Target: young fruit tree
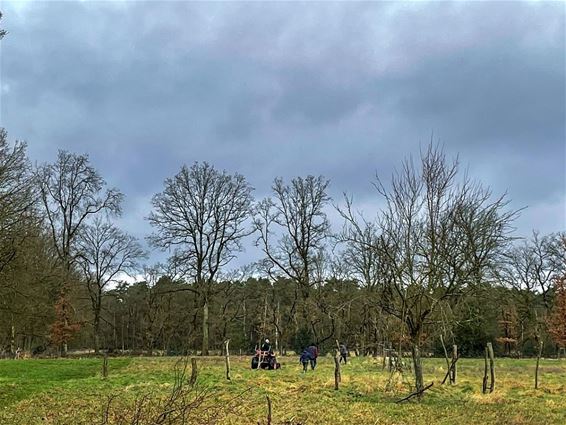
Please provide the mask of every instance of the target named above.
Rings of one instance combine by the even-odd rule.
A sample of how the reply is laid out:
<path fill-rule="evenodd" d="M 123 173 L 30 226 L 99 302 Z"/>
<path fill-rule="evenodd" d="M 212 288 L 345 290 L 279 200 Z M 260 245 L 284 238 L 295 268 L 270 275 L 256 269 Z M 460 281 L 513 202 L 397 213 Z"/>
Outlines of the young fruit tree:
<path fill-rule="evenodd" d="M 452 302 L 483 281 L 509 239 L 510 226 L 517 213 L 506 211 L 507 202 L 504 196 L 493 198 L 490 190 L 464 176 L 460 177 L 458 160 L 449 161 L 440 148 L 431 145 L 421 155 L 417 166 L 411 158 L 404 161 L 401 169 L 393 173 L 390 185 L 385 185 L 378 177 L 375 186 L 385 203 L 377 219 L 379 237 L 376 243 L 368 245 L 367 249 L 374 250 L 381 265 L 380 302 L 384 311 L 398 318 L 405 327 L 411 348 L 415 380 L 416 394 L 421 395 L 425 388 L 421 360 L 421 347 L 426 338 L 443 302 Z"/>
<path fill-rule="evenodd" d="M 148 219 L 150 223 L 156 230 L 149 238 L 151 243 L 160 249 L 173 249 L 172 261 L 181 275 L 194 283 L 189 289 L 200 297 L 203 315 L 202 324 L 202 355 L 207 355 L 209 351 L 209 305 L 214 294 L 213 284 L 221 269 L 228 264 L 242 247 L 241 240 L 251 232 L 246 223 L 250 217 L 253 199 L 252 194 L 253 189 L 241 174 L 229 174 L 225 171 L 219 171 L 206 163 L 194 163 L 191 167 L 183 166 L 178 174 L 165 180 L 163 192 L 157 194 L 152 198 L 153 210 Z"/>

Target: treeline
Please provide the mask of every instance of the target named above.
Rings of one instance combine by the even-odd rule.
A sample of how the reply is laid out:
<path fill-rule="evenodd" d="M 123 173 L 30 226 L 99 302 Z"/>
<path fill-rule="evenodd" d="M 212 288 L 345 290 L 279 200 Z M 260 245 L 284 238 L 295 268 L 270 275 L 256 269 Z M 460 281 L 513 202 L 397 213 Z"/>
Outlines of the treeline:
<path fill-rule="evenodd" d="M 146 237 L 151 247 L 171 253 L 166 265 L 145 266 L 148 256 L 138 241 L 116 226 L 124 196 L 118 189 L 110 187 L 85 156 L 60 150 L 55 162 L 31 167 L 24 143 L 9 143 L 4 129 L 0 135 L 0 286 L 1 336 L 5 354 L 12 355 L 19 349 L 35 354 L 42 351 L 67 353 L 68 347 L 173 353 L 217 350 L 228 337 L 233 348 L 248 352 L 264 337 L 271 337 L 279 350 L 298 349 L 311 342 L 330 347 L 338 339 L 364 354 L 391 347 L 412 352 L 418 387 L 421 354 L 443 350 L 438 341 L 457 344 L 464 355 L 480 354 L 486 341 L 492 341 L 502 355 L 531 355 L 542 340 L 547 353 L 554 353 L 566 343 L 566 297 L 563 280 L 566 270 L 566 241 L 564 233 L 517 239 L 512 226 L 519 212 L 511 210 L 505 196 L 493 195 L 488 188 L 461 173 L 458 161 L 448 159 L 440 148 L 430 145 L 417 161 L 406 159 L 388 181 L 378 179 L 374 182 L 382 209 L 371 221 L 357 210 L 350 196 L 335 206 L 328 193 L 329 181 L 321 176 L 297 177 L 288 182 L 276 177 L 269 198 L 254 200 L 253 189 L 244 176 L 219 170 L 204 162 L 182 167 L 152 199 L 152 208 L 147 218 L 155 231 Z M 263 254 L 255 263 L 234 273 L 229 266 L 251 238 Z M 332 229 L 326 213 L 334 207 L 344 220 L 341 229 Z M 125 275 L 137 276 L 137 283 L 127 284 Z"/>
<path fill-rule="evenodd" d="M 271 284 L 267 279 L 251 278 L 243 281 L 217 283 L 215 301 L 211 304 L 209 325 L 212 349 L 220 353 L 223 341 L 230 337 L 230 346 L 244 354 L 251 353 L 262 337 L 269 337 L 280 354 L 303 349 L 307 345 L 325 339 L 321 348 L 328 350 L 335 348 L 335 339 L 345 342 L 349 349 L 361 355 L 381 355 L 383 348 L 398 348 L 400 340 L 405 351 L 410 349 L 400 321 L 380 311 L 376 293 L 370 293 L 353 282 L 329 280 L 318 293 L 336 314 L 330 316 L 322 314 L 314 319 L 314 331 L 311 323 L 295 321 L 291 311 L 294 283 L 283 278 Z M 147 355 L 164 354 L 175 355 L 200 352 L 202 337 L 202 314 L 197 297 L 190 290 L 190 284 L 172 281 L 164 276 L 153 288 L 142 281 L 118 290 L 109 291 L 103 313 L 102 346 L 116 352 L 122 351 Z M 480 292 L 462 301 L 456 311 L 450 312 L 448 323 L 429 327 L 424 349 L 427 353 L 442 356 L 441 334 L 446 345 L 457 344 L 461 355 L 467 357 L 483 355 L 486 342 L 493 342 L 499 356 L 535 356 L 537 351 L 537 325 L 545 327 L 547 322 L 537 322 L 534 315 L 521 316 L 520 298 L 527 299 L 527 295 L 514 289 L 486 285 Z M 75 340 L 76 347 L 92 347 L 92 330 L 86 326 Z M 545 355 L 556 355 L 558 346 L 550 334 L 542 330 Z M 541 297 L 533 293 L 529 298 L 544 312 Z M 89 324 L 88 310 L 84 309 L 86 316 L 80 318 Z"/>

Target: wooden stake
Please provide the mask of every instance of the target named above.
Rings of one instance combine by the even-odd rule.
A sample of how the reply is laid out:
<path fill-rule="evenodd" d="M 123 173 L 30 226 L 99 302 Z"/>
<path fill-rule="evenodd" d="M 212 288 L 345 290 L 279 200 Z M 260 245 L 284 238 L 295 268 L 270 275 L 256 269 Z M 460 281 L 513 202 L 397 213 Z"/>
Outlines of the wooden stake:
<path fill-rule="evenodd" d="M 484 351 L 484 374 L 482 384 L 482 392 L 484 395 L 487 391 L 488 373 L 488 351 L 487 344 Z"/>
<path fill-rule="evenodd" d="M 448 369 L 442 382 L 441 383 L 442 386 L 451 375 L 453 371 L 453 370 L 456 366 L 456 362 L 458 361 L 459 357 L 457 357 L 453 359 Z"/>
<path fill-rule="evenodd" d="M 487 342 L 487 347 L 489 355 L 490 365 L 490 387 L 489 391 L 491 394 L 494 390 L 495 386 L 495 372 L 494 357 L 494 353 L 493 349 L 492 344 L 491 342 Z"/>
<path fill-rule="evenodd" d="M 230 373 L 230 364 L 229 349 L 229 345 L 230 339 L 226 339 L 228 340 L 224 341 L 225 353 L 226 376 L 227 381 L 228 380 L 231 380 Z"/>
<path fill-rule="evenodd" d="M 195 385 L 197 380 L 198 374 L 197 362 L 196 358 L 191 358 L 191 376 L 189 382 L 189 384 L 191 387 Z"/>
<path fill-rule="evenodd" d="M 543 347 L 543 343 L 542 339 L 539 339 L 539 348 L 536 361 L 535 378 L 535 389 L 538 389 L 539 377 L 539 367 L 540 359 L 542 355 Z"/>
<path fill-rule="evenodd" d="M 272 405 L 269 396 L 266 396 L 268 408 L 267 421 L 267 425 L 271 425 L 272 423 Z"/>
<path fill-rule="evenodd" d="M 456 384 L 457 372 L 457 367 L 456 362 L 458 358 L 458 352 L 457 345 L 453 345 L 452 358 L 453 364 L 452 368 L 452 372 L 450 380 L 451 384 Z"/>

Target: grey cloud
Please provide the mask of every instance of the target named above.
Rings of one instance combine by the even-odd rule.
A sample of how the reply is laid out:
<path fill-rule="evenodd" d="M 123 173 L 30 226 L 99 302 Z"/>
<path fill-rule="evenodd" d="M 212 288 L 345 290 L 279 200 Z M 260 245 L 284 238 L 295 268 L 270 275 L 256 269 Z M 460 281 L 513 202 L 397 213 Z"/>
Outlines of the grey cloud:
<path fill-rule="evenodd" d="M 516 206 L 531 205 L 534 212 L 521 223 L 522 230 L 536 226 L 543 213 L 554 227 L 565 226 L 557 205 L 565 199 L 565 75 L 564 8 L 554 3 L 469 2 L 461 3 L 296 3 L 80 2 L 32 3 L 18 11 L 19 4 L 6 2 L 3 22 L 11 34 L 2 42 L 2 123 L 13 137 L 28 140 L 33 160 L 52 160 L 58 147 L 89 153 L 106 178 L 129 196 L 123 224 L 140 236 L 149 231 L 140 211 L 149 212 L 148 200 L 182 164 L 204 159 L 222 168 L 243 173 L 257 189 L 257 197 L 265 196 L 275 175 L 288 178 L 300 174 L 323 174 L 330 177 L 335 200 L 345 190 L 355 194 L 361 205 L 377 205 L 376 196 L 370 182 L 376 172 L 387 177 L 402 158 L 428 142 L 432 132 L 451 154 L 459 153 L 472 175 L 500 192 L 507 189 Z"/>

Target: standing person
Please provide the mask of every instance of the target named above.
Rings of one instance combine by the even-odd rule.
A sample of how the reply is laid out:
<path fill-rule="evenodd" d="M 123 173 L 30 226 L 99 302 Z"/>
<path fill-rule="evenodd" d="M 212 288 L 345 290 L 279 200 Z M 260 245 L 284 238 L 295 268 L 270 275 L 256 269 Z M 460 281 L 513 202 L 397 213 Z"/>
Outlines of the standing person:
<path fill-rule="evenodd" d="M 300 361 L 303 366 L 303 372 L 307 371 L 308 364 L 310 363 L 311 367 L 311 371 L 315 369 L 317 363 L 317 359 L 319 352 L 318 347 L 314 344 L 312 344 L 305 348 L 300 357 Z"/>
<path fill-rule="evenodd" d="M 346 364 L 347 364 L 348 349 L 344 343 L 343 343 L 339 345 L 340 359 L 339 361 L 342 362 L 343 359 L 345 365 Z"/>

